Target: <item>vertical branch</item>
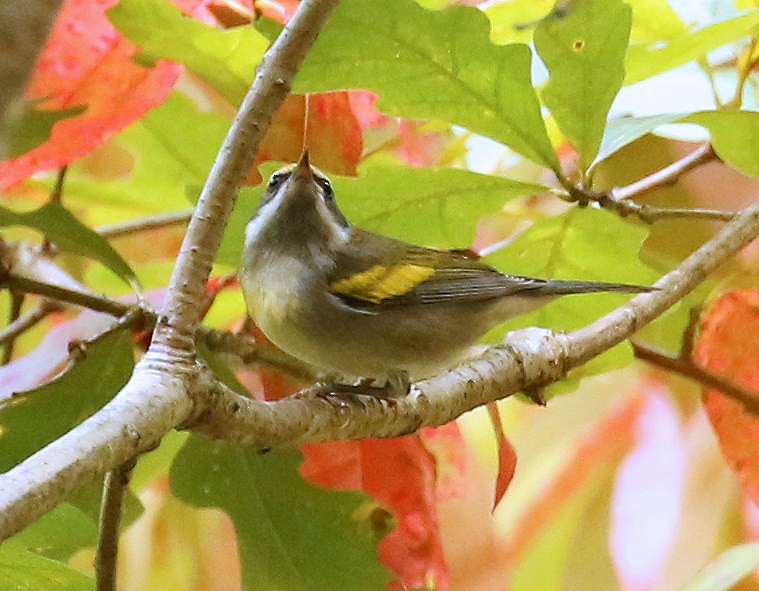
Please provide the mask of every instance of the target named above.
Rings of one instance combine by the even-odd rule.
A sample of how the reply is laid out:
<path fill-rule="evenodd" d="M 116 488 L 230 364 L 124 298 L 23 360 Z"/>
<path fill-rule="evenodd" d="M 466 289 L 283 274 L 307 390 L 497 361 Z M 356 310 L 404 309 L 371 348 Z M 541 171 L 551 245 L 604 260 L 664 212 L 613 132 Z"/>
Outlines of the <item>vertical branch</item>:
<path fill-rule="evenodd" d="M 204 298 L 204 288 L 227 221 L 234 204 L 236 193 L 256 153 L 258 146 L 271 119 L 288 94 L 292 79 L 305 58 L 307 52 L 331 13 L 338 4 L 338 0 L 304 0 L 293 17 L 264 57 L 250 91 L 244 99 L 237 116 L 225 139 L 202 192 L 185 236 L 169 286 L 163 313 L 159 318 L 152 346 L 169 351 L 173 356 L 187 360 L 192 358 L 195 330 L 200 319 L 200 305 Z"/>
<path fill-rule="evenodd" d="M 117 563 L 119 531 L 123 513 L 123 505 L 124 497 L 130 481 L 135 461 L 134 460 L 107 473 L 105 478 L 101 506 L 99 536 L 95 559 L 96 581 L 97 591 L 115 591 L 116 587 Z"/>

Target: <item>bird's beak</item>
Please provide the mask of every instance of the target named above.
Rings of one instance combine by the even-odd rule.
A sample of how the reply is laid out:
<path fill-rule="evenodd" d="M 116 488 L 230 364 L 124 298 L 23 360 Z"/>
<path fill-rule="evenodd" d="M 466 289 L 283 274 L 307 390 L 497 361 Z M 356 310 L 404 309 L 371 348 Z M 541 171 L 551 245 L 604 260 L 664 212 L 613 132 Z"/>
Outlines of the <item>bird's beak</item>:
<path fill-rule="evenodd" d="M 313 182 L 313 176 L 309 161 L 308 150 L 304 149 L 300 158 L 292 172 L 292 176 L 308 183 Z"/>

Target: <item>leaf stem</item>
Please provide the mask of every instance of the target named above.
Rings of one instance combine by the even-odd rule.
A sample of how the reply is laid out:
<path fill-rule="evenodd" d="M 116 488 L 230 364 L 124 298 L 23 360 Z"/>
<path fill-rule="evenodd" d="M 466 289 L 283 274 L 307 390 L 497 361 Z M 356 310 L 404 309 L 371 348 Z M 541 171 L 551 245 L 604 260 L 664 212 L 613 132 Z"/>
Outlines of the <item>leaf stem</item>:
<path fill-rule="evenodd" d="M 19 316 L 0 331 L 0 345 L 9 344 L 19 336 L 34 326 L 54 311 L 60 310 L 61 306 L 49 300 L 44 300 L 30 310 Z"/>

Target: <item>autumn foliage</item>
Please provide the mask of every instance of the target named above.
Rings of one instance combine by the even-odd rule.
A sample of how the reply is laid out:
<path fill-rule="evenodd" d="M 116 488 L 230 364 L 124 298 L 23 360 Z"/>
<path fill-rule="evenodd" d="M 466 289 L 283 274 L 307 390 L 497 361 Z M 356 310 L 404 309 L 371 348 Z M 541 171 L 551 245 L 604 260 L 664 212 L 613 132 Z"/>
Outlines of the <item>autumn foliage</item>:
<path fill-rule="evenodd" d="M 120 589 L 435 589 L 440 590 L 553 589 L 758 589 L 759 545 L 759 418 L 732 397 L 689 378 L 688 366 L 721 376 L 751 395 L 759 393 L 759 297 L 755 285 L 756 250 L 750 250 L 635 338 L 679 358 L 686 377 L 635 361 L 629 346 L 620 345 L 546 390 L 547 409 L 514 398 L 472 412 L 454 423 L 392 439 L 338 441 L 264 453 L 173 431 L 158 449 L 140 459 L 128 499 L 121 558 Z M 690 140 L 711 141 L 717 155 L 708 164 L 639 197 L 647 207 L 739 209 L 757 199 L 759 168 L 755 80 L 757 8 L 750 2 L 727 3 L 719 23 L 712 15 L 696 26 L 665 2 L 584 0 L 562 3 L 510 1 L 484 3 L 344 0 L 310 55 L 251 164 L 207 287 L 206 325 L 264 337 L 247 323 L 235 273 L 245 226 L 260 197 L 262 179 L 308 146 L 313 162 L 331 176 L 340 205 L 353 222 L 383 233 L 432 246 L 483 250 L 489 263 L 515 274 L 649 284 L 713 234 L 716 224 L 685 216 L 652 225 L 555 194 L 576 183 L 599 192 L 642 179 L 695 149 Z M 183 231 L 176 224 L 109 236 L 108 225 L 190 208 L 262 54 L 298 5 L 287 1 L 159 0 L 65 0 L 26 89 L 21 111 L 51 125 L 34 143 L 0 163 L 2 240 L 35 243 L 58 236 L 54 283 L 79 286 L 131 303 L 137 282 L 146 301 L 159 308 Z M 6 471 L 98 410 L 123 386 L 151 335 L 145 326 L 108 335 L 77 356 L 75 343 L 91 339 L 112 325 L 110 316 L 62 305 L 17 340 L 0 373 L 0 465 Z M 0 587 L 21 571 L 31 589 L 59 580 L 65 589 L 91 589 L 99 485 L 94 484 L 0 547 Z M 537 324 L 561 331 L 580 327 L 624 302 L 617 295 L 556 302 L 487 336 L 494 343 L 508 329 Z M 239 367 L 206 350 L 204 359 L 228 385 L 259 399 L 279 399 L 303 385 L 266 367 Z M 672 85 L 697 85 L 698 91 L 660 106 Z M 708 79 L 730 80 L 730 92 L 715 105 Z M 60 203 L 43 209 L 63 167 L 66 171 Z M 9 317 L 16 303 L 3 291 L 2 314 Z M 10 128 L 21 137 L 34 136 L 23 120 Z M 684 122 L 699 129 L 695 138 L 682 131 Z M 545 68 L 531 79 L 538 54 Z M 28 296 L 17 313 L 40 301 Z M 698 571 L 728 550 L 703 576 Z"/>

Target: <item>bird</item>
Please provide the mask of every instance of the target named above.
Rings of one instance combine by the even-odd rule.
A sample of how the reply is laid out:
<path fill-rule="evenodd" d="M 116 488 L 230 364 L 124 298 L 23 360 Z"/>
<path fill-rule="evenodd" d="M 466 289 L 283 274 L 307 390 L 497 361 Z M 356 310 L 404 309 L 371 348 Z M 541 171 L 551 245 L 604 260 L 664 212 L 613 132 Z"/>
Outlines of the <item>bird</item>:
<path fill-rule="evenodd" d="M 640 293 L 650 291 L 652 287 L 617 283 L 543 279 L 505 274 L 481 261 L 472 252 L 431 248 L 394 239 L 354 226 L 339 209 L 330 180 L 310 163 L 307 149 L 297 162 L 272 174 L 258 207 L 246 227 L 240 279 L 249 316 L 274 345 L 313 368 L 335 392 L 358 387 L 364 392 L 395 397 L 407 394 L 412 382 L 436 375 L 468 357 L 483 333 L 506 320 L 533 310 L 561 296 L 598 292 Z"/>

